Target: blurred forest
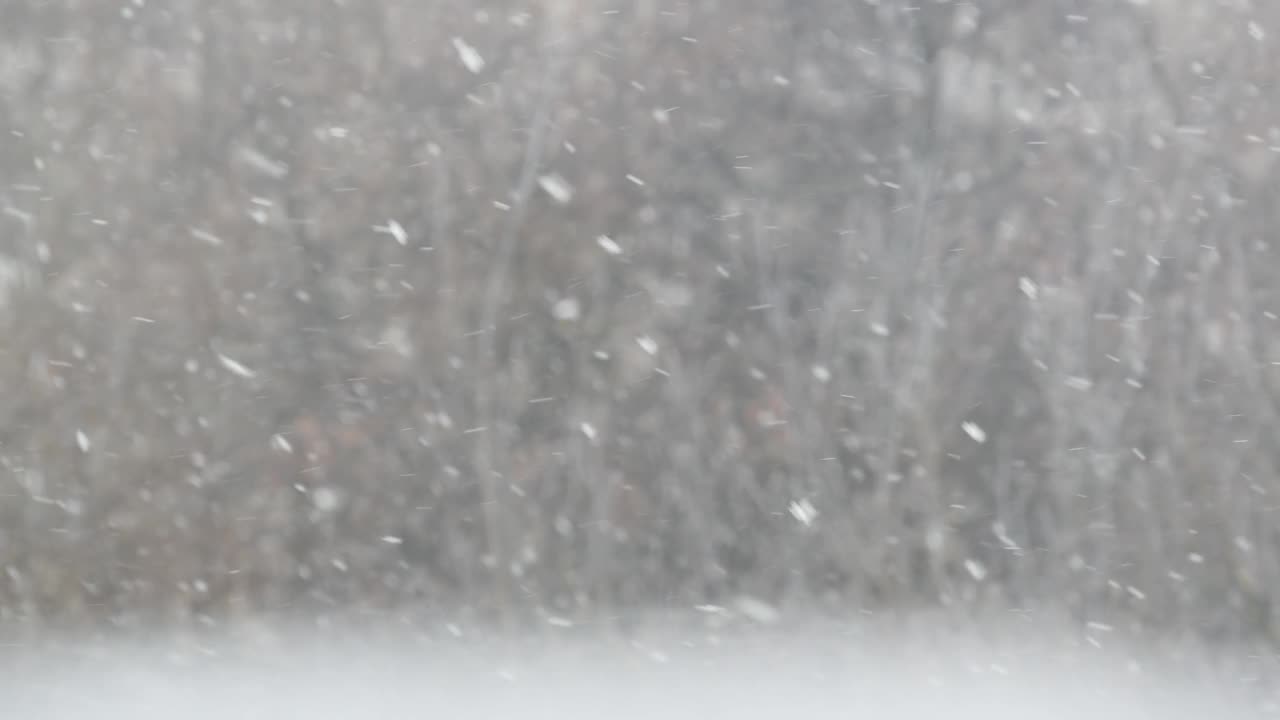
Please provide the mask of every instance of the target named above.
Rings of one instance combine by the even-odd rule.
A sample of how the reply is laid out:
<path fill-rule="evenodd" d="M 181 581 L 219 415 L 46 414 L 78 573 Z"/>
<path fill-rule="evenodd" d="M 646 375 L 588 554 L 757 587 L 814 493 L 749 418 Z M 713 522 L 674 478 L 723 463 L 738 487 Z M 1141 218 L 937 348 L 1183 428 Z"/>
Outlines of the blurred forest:
<path fill-rule="evenodd" d="M 735 598 L 839 613 L 1060 606 L 1082 619 L 1112 618 L 1213 638 L 1280 637 L 1280 404 L 1280 267 L 1275 239 L 1280 150 L 1280 5 L 1256 0 L 629 0 L 130 0 L 13 0 L 0 4 L 0 589 L 0 622 L 31 627 L 215 623 L 261 613 L 416 612 L 482 619 L 597 618 L 642 608 L 732 604 Z"/>

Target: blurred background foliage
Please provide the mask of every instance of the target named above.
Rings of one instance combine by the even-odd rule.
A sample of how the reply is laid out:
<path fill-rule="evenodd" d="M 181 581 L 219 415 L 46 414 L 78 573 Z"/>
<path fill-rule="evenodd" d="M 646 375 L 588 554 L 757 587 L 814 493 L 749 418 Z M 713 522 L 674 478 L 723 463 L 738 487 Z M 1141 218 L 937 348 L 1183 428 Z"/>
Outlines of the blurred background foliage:
<path fill-rule="evenodd" d="M 50 1 L 0 5 L 0 383 L 0 618 L 16 625 L 210 623 L 267 612 L 424 612 L 471 618 L 598 617 L 640 608 L 757 601 L 843 613 L 903 608 L 1063 607 L 1082 619 L 1116 618 L 1213 637 L 1277 636 L 1280 571 L 1276 522 L 1280 283 L 1274 238 L 1280 118 L 1273 86 L 1280 8 L 1255 0 L 983 0 L 733 0 L 598 2 L 594 0 L 227 0 Z"/>

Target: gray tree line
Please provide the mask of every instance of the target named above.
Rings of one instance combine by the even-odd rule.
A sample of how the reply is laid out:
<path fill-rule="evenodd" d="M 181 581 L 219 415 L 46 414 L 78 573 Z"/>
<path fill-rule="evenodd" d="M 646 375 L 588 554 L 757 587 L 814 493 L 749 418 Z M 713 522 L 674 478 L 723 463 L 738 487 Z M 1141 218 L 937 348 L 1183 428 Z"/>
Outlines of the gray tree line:
<path fill-rule="evenodd" d="M 426 0 L 152 0 L 102 4 L 55 0 L 0 5 L 0 326 L 0 619 L 23 625 L 215 622 L 256 613 L 419 610 L 481 618 L 597 618 L 637 608 L 727 604 L 735 597 L 842 612 L 921 607 L 980 609 L 1055 605 L 1077 616 L 1222 637 L 1275 637 L 1280 570 L 1276 529 L 1280 282 L 1274 239 L 1280 118 L 1272 85 L 1280 11 L 1261 1 L 636 0 Z"/>

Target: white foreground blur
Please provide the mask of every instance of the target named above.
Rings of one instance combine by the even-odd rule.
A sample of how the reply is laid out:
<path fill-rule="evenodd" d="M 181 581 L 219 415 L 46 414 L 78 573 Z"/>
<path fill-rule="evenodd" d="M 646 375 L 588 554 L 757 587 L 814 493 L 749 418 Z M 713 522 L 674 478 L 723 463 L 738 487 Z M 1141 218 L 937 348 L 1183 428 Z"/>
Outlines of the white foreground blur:
<path fill-rule="evenodd" d="M 1257 684 L 1269 672 L 1249 658 L 1215 678 L 1197 658 L 1171 658 L 1153 650 L 1135 654 L 1066 635 L 1051 639 L 992 639 L 992 634 L 967 633 L 962 637 L 915 631 L 913 638 L 841 628 L 789 632 L 771 628 L 688 634 L 671 632 L 602 640 L 578 629 L 553 629 L 538 638 L 515 642 L 484 641 L 453 631 L 392 644 L 355 639 L 258 644 L 197 642 L 83 646 L 38 652 L 14 646 L 5 651 L 0 696 L 5 718 L 63 720 L 209 720 L 390 718 L 733 719 L 836 718 L 1124 719 L 1243 718 L 1274 716 Z"/>

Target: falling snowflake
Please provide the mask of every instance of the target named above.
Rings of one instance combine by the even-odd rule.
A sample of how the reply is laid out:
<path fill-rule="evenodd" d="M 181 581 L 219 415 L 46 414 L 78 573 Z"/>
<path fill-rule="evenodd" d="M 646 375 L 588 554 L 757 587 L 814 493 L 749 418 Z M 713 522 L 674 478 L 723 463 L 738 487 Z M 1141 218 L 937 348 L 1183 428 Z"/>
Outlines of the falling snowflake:
<path fill-rule="evenodd" d="M 807 527 L 811 526 L 818 516 L 818 511 L 806 497 L 799 500 L 791 502 L 789 506 L 789 512 L 796 520 Z"/>
<path fill-rule="evenodd" d="M 572 186 L 562 176 L 555 174 L 541 175 L 538 179 L 539 187 L 551 197 L 556 202 L 562 205 L 567 204 L 571 201 L 574 193 Z"/>
<path fill-rule="evenodd" d="M 986 442 L 987 434 L 984 429 L 974 422 L 968 421 L 962 423 L 961 428 L 974 442 L 981 444 Z"/>
<path fill-rule="evenodd" d="M 289 172 L 289 166 L 283 162 L 270 157 L 255 148 L 245 147 L 240 150 L 240 157 L 249 167 L 258 172 L 274 179 L 280 179 L 286 177 Z"/>
<path fill-rule="evenodd" d="M 598 245 L 606 252 L 611 255 L 620 255 L 622 252 L 622 248 L 611 238 L 606 235 L 599 235 L 596 239 Z"/>
<path fill-rule="evenodd" d="M 483 58 L 475 48 L 459 37 L 453 37 L 451 40 L 452 44 L 462 63 L 466 69 L 474 74 L 480 73 L 485 68 L 485 62 Z"/>
<path fill-rule="evenodd" d="M 774 624 L 780 619 L 780 612 L 773 606 L 757 598 L 745 595 L 739 597 L 736 602 L 736 609 L 743 615 L 749 619 L 762 624 Z"/>
<path fill-rule="evenodd" d="M 220 246 L 224 243 L 222 239 L 212 233 L 202 229 L 193 227 L 188 229 L 191 236 L 196 239 L 213 246 Z"/>
<path fill-rule="evenodd" d="M 1089 378 L 1078 376 L 1069 376 L 1063 381 L 1067 388 L 1079 391 L 1085 391 L 1090 390 L 1093 386 L 1093 382 Z"/>
<path fill-rule="evenodd" d="M 576 298 L 570 297 L 562 299 L 555 303 L 552 309 L 553 316 L 558 320 L 568 322 L 577 321 L 581 315 L 581 304 Z"/>
<path fill-rule="evenodd" d="M 247 379 L 251 379 L 256 377 L 257 373 L 240 362 L 222 353 L 218 353 L 217 357 L 221 365 L 228 371 L 240 377 Z"/>
<path fill-rule="evenodd" d="M 392 218 L 384 225 L 375 225 L 371 227 L 373 231 L 389 235 L 399 244 L 403 246 L 407 245 L 408 239 L 408 235 L 402 225 Z"/>
<path fill-rule="evenodd" d="M 987 575 L 987 571 L 984 565 L 975 559 L 969 558 L 964 560 L 964 565 L 965 569 L 974 580 L 980 582 L 984 580 Z"/>
<path fill-rule="evenodd" d="M 335 489 L 327 487 L 322 487 L 317 489 L 312 495 L 312 501 L 316 508 L 323 512 L 330 512 L 338 508 L 341 502 L 341 496 Z"/>
<path fill-rule="evenodd" d="M 1037 285 L 1030 278 L 1024 277 L 1019 278 L 1019 288 L 1026 297 L 1032 300 L 1038 299 L 1039 291 Z"/>

